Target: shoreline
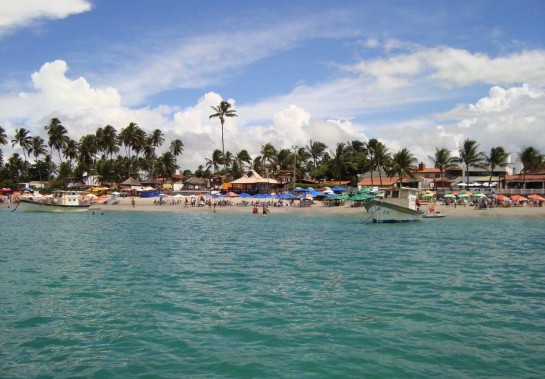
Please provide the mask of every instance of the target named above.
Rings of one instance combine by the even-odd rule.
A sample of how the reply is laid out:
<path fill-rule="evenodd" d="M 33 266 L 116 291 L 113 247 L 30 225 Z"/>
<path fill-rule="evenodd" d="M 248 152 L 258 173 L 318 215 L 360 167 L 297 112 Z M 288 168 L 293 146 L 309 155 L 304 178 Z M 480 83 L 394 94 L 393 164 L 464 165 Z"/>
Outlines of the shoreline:
<path fill-rule="evenodd" d="M 481 217 L 485 218 L 489 217 L 540 218 L 545 218 L 545 207 L 536 207 L 527 205 L 520 207 L 498 208 L 494 208 L 483 210 L 478 210 L 471 206 L 460 206 L 454 207 L 441 204 L 437 204 L 435 208 L 447 217 L 461 218 L 474 217 Z M 214 213 L 213 207 L 209 208 L 208 206 L 194 207 L 190 205 L 186 208 L 183 203 L 177 204 L 173 204 L 167 203 L 160 205 L 153 204 L 154 198 L 135 198 L 136 203 L 133 209 L 130 198 L 122 198 L 119 203 L 115 205 L 109 204 L 93 204 L 88 211 L 113 212 L 162 212 L 193 213 L 197 212 Z M 329 215 L 365 216 L 367 213 L 363 207 L 351 207 L 347 205 L 339 206 L 325 206 L 319 202 L 309 207 L 290 206 L 288 207 L 279 207 L 269 206 L 270 215 L 278 214 Z M 252 206 L 248 205 L 240 205 L 236 199 L 232 205 L 222 206 L 216 206 L 215 213 L 225 213 L 240 214 L 245 213 L 252 214 Z M 262 208 L 258 206 L 258 214 L 262 214 Z"/>

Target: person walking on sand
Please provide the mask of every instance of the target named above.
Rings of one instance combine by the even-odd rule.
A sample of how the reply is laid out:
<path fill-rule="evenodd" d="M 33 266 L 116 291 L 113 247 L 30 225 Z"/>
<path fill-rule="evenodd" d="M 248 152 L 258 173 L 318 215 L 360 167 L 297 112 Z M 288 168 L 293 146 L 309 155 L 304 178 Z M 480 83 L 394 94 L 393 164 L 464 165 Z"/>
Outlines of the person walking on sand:
<path fill-rule="evenodd" d="M 133 208 L 135 208 L 135 201 L 134 197 L 132 197 L 131 202 Z"/>

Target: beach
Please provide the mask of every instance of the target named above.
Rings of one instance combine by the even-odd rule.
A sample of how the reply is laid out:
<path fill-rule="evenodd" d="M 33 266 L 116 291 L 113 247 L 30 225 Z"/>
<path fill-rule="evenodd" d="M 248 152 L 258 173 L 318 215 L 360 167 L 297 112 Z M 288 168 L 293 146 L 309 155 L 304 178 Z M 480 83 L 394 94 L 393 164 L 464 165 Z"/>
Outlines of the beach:
<path fill-rule="evenodd" d="M 122 198 L 117 205 L 95 203 L 90 210 L 102 212 L 120 211 L 127 212 L 182 212 L 186 213 L 203 212 L 214 212 L 214 207 L 202 206 L 184 206 L 184 202 L 171 204 L 168 198 L 163 205 L 154 204 L 155 198 L 135 198 L 134 208 L 131 203 L 131 198 Z M 528 205 L 513 207 L 492 208 L 484 210 L 476 209 L 472 206 L 447 206 L 437 203 L 434 207 L 447 217 L 532 217 L 545 218 L 545 207 L 539 207 Z M 367 211 L 362 207 L 353 207 L 349 205 L 333 206 L 325 206 L 323 202 L 317 201 L 310 207 L 299 207 L 297 200 L 294 206 L 269 206 L 269 215 L 279 214 L 328 215 L 365 216 Z M 216 205 L 215 213 L 252 213 L 252 205 L 241 205 L 242 199 L 229 199 L 230 205 L 222 206 Z M 258 214 L 262 215 L 262 207 L 258 206 Z M 428 206 L 424 206 L 421 210 L 426 210 Z"/>

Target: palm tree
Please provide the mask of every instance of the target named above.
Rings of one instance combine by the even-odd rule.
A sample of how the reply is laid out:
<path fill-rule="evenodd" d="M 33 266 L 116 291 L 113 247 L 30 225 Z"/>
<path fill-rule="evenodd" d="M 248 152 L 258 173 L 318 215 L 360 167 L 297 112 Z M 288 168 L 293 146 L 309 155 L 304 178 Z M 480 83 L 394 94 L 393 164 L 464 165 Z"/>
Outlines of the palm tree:
<path fill-rule="evenodd" d="M 79 144 L 80 149 L 79 153 L 79 162 L 86 170 L 90 175 L 92 167 L 95 162 L 95 157 L 98 150 L 96 138 L 95 134 L 89 134 L 82 137 Z"/>
<path fill-rule="evenodd" d="M 342 175 L 343 165 L 345 164 L 344 159 L 346 151 L 346 143 L 337 143 L 335 151 L 331 152 L 332 156 L 332 168 L 333 174 L 335 179 L 341 181 L 342 179 Z"/>
<path fill-rule="evenodd" d="M 184 147 L 183 143 L 180 139 L 176 139 L 171 142 L 171 143 L 169 151 L 174 155 L 176 161 L 176 165 L 178 165 L 177 158 L 178 156 L 182 154 L 184 149 L 182 148 Z"/>
<path fill-rule="evenodd" d="M 484 162 L 485 156 L 484 152 L 479 152 L 478 149 L 479 145 L 475 140 L 466 139 L 463 144 L 459 151 L 459 157 L 455 157 L 453 161 L 456 163 L 463 163 L 466 168 L 466 174 L 467 180 L 466 184 L 469 186 L 469 176 L 468 174 L 470 165 L 477 168 L 485 168 Z"/>
<path fill-rule="evenodd" d="M 96 133 L 98 148 L 99 150 L 104 152 L 109 155 L 111 160 L 113 158 L 113 154 L 118 153 L 120 149 L 117 143 L 118 141 L 118 137 L 116 129 L 112 125 L 107 125 L 103 128 L 99 128 Z"/>
<path fill-rule="evenodd" d="M 45 130 L 47 131 L 49 139 L 48 145 L 50 146 L 52 156 L 53 147 L 58 151 L 59 158 L 61 163 L 62 163 L 61 151 L 67 143 L 69 139 L 66 128 L 62 125 L 60 120 L 57 118 L 52 118 L 47 126 L 45 126 Z"/>
<path fill-rule="evenodd" d="M 240 152 L 236 154 L 234 160 L 234 164 L 236 163 L 241 170 L 244 171 L 245 165 L 244 166 L 245 163 L 249 165 L 251 165 L 252 160 L 247 150 L 241 150 Z"/>
<path fill-rule="evenodd" d="M 523 182 L 523 188 L 525 185 L 525 180 L 527 172 L 537 168 L 542 164 L 543 158 L 540 152 L 535 148 L 530 146 L 523 148 L 519 154 L 519 158 L 522 164 Z"/>
<path fill-rule="evenodd" d="M 505 167 L 508 163 L 508 158 L 509 156 L 507 152 L 505 152 L 504 148 L 500 146 L 501 147 L 492 147 L 489 155 L 485 157 L 485 164 L 490 168 L 489 187 L 491 183 L 492 179 L 493 172 L 496 167 Z"/>
<path fill-rule="evenodd" d="M 6 133 L 4 128 L 0 126 L 0 145 L 6 145 L 8 142 Z M 0 151 L 0 166 L 3 166 L 3 152 L 1 148 Z"/>
<path fill-rule="evenodd" d="M 375 139 L 371 139 L 367 144 L 367 149 L 369 153 L 370 157 L 370 166 L 371 176 L 373 170 L 377 170 L 379 172 L 379 176 L 380 186 L 382 186 L 382 172 L 387 165 L 391 158 L 390 154 L 387 147 L 381 142 Z"/>
<path fill-rule="evenodd" d="M 267 144 L 261 146 L 261 159 L 262 163 L 266 170 L 273 167 L 276 162 L 278 153 L 276 149 L 271 143 L 267 143 Z"/>
<path fill-rule="evenodd" d="M 326 153 L 327 145 L 321 142 L 317 141 L 310 140 L 309 145 L 306 146 L 306 149 L 310 155 L 312 159 L 314 168 L 317 168 L 320 160 L 324 155 Z"/>
<path fill-rule="evenodd" d="M 224 125 L 226 117 L 238 117 L 235 110 L 230 108 L 233 106 L 228 102 L 222 100 L 219 105 L 211 107 L 215 113 L 209 116 L 209 119 L 218 117 L 220 120 L 222 132 L 222 153 L 225 158 L 224 139 Z"/>
<path fill-rule="evenodd" d="M 29 150 L 29 154 L 33 153 L 33 155 L 38 172 L 40 180 L 40 182 L 42 181 L 41 172 L 39 168 L 38 161 L 38 157 L 41 155 L 46 155 L 47 153 L 47 146 L 44 141 L 42 137 L 38 136 L 34 136 L 31 140 L 31 144 Z"/>
<path fill-rule="evenodd" d="M 76 160 L 78 158 L 79 152 L 79 143 L 72 139 L 69 139 L 63 149 L 63 155 L 68 161 L 69 167 L 72 168 L 72 161 Z"/>
<path fill-rule="evenodd" d="M 407 148 L 403 148 L 403 149 L 395 153 L 394 154 L 391 160 L 390 173 L 390 178 L 397 174 L 399 178 L 399 184 L 401 188 L 402 177 L 407 177 L 414 178 L 415 174 L 417 170 L 416 164 L 418 161 Z"/>
<path fill-rule="evenodd" d="M 206 169 L 208 170 L 213 167 L 213 173 L 215 174 L 219 168 L 219 165 L 223 163 L 223 158 L 222 153 L 219 149 L 215 149 L 213 152 L 212 156 L 210 159 L 206 159 Z"/>
<path fill-rule="evenodd" d="M 178 166 L 176 163 L 174 154 L 170 152 L 166 152 L 157 160 L 157 171 L 159 175 L 166 177 L 171 177 L 175 173 L 178 168 Z"/>
<path fill-rule="evenodd" d="M 16 144 L 20 144 L 19 145 L 23 151 L 24 158 L 25 164 L 27 160 L 26 158 L 26 154 L 30 147 L 31 147 L 32 137 L 28 134 L 30 134 L 30 132 L 24 128 L 19 128 L 21 129 L 16 129 L 15 137 L 12 141 L 11 139 L 12 145 L 13 148 Z"/>
<path fill-rule="evenodd" d="M 440 181 L 443 182 L 443 175 L 446 169 L 448 169 L 456 167 L 455 158 L 451 156 L 451 151 L 446 148 L 437 148 L 436 146 L 436 151 L 434 156 L 429 156 L 429 158 L 433 163 L 435 168 L 438 168 L 440 171 Z"/>

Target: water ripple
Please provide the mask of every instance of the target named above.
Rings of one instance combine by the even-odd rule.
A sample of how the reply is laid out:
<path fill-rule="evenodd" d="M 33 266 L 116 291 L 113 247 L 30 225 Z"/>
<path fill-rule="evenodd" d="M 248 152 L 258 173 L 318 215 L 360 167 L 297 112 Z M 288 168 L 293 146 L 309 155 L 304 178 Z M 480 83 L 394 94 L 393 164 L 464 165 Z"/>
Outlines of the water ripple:
<path fill-rule="evenodd" d="M 153 377 L 176 378 L 184 376 L 269 377 L 488 377 L 492 376 L 537 377 L 545 370 L 545 259 L 542 253 L 544 220 L 533 220 L 451 219 L 403 225 L 366 225 L 350 217 L 278 215 L 269 216 L 204 214 L 115 213 L 100 215 L 45 215 L 13 214 L 0 232 L 1 245 L 11 247 L 0 251 L 0 377 Z M 33 232 L 18 233 L 31 223 Z"/>

